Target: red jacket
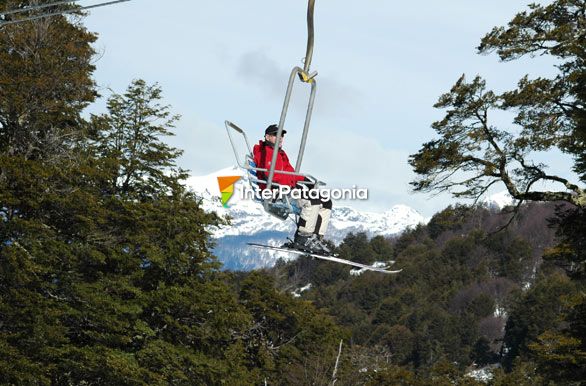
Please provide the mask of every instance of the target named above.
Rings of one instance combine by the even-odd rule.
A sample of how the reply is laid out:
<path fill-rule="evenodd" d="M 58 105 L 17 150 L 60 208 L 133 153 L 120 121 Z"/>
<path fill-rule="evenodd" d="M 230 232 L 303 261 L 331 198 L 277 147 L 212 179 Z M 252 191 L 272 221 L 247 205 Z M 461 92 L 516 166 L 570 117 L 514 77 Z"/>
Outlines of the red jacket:
<path fill-rule="evenodd" d="M 294 172 L 294 169 L 290 163 L 288 158 L 284 150 L 280 149 L 277 157 L 275 171 L 273 178 L 273 182 L 282 185 L 287 185 L 291 187 L 295 186 L 296 182 L 304 180 L 304 177 L 278 173 L 277 170 L 292 172 Z M 258 168 L 270 170 L 274 147 L 266 144 L 266 142 L 261 140 L 258 144 L 255 145 L 253 149 L 254 161 Z M 264 172 L 258 171 L 257 174 L 258 179 L 263 180 L 268 180 L 268 172 Z M 259 188 L 263 189 L 267 186 L 264 184 L 259 184 Z"/>

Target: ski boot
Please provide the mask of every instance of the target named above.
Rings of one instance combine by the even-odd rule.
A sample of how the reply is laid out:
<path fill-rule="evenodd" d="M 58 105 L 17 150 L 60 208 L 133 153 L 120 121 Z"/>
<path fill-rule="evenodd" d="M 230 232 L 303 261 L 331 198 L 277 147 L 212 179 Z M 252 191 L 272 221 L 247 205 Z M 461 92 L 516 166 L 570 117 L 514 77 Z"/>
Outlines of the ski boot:
<path fill-rule="evenodd" d="M 332 250 L 327 244 L 324 239 L 323 235 L 319 235 L 315 234 L 313 236 L 314 241 L 313 242 L 313 247 L 316 252 L 314 252 L 314 253 L 326 256 L 330 256 L 334 255 Z"/>
<path fill-rule="evenodd" d="M 330 256 L 332 253 L 331 249 L 320 239 L 318 235 L 313 234 L 309 235 L 305 235 L 296 233 L 293 241 L 284 245 L 284 247 L 318 255 Z"/>
<path fill-rule="evenodd" d="M 293 240 L 285 244 L 284 247 L 300 251 L 311 253 L 312 235 L 303 235 L 297 232 L 296 232 Z"/>

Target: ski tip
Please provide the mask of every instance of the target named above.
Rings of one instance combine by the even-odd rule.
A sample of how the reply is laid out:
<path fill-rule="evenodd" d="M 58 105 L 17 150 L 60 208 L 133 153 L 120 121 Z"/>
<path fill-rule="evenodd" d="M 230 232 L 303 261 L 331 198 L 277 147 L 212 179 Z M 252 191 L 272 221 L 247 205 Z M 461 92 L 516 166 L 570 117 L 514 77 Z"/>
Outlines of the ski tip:
<path fill-rule="evenodd" d="M 369 268 L 363 267 L 355 267 L 350 271 L 355 273 L 353 274 L 359 274 L 368 271 L 372 272 L 376 272 L 390 274 L 395 274 L 399 273 L 403 271 L 403 269 L 395 270 L 388 270 L 389 267 L 367 267 Z"/>

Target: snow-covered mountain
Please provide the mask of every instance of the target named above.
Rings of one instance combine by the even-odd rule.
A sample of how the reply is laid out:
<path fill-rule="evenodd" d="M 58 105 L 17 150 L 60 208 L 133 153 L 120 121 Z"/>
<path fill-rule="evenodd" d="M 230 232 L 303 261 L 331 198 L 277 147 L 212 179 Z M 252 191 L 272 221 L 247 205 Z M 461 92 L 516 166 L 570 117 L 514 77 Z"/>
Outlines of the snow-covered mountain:
<path fill-rule="evenodd" d="M 279 258 L 288 259 L 293 257 L 289 254 L 281 252 L 264 250 L 248 246 L 247 243 L 253 242 L 277 246 L 282 245 L 288 237 L 292 237 L 296 227 L 292 220 L 282 221 L 266 213 L 260 205 L 252 200 L 243 198 L 243 189 L 248 183 L 244 172 L 236 167 L 229 167 L 207 175 L 190 177 L 187 181 L 187 186 L 203 199 L 204 210 L 217 212 L 221 216 L 228 215 L 231 219 L 231 225 L 212 230 L 216 244 L 214 252 L 224 264 L 224 268 L 244 270 L 272 266 Z M 371 237 L 377 235 L 389 236 L 400 233 L 407 228 L 426 221 L 415 209 L 402 205 L 396 205 L 387 211 L 380 213 L 359 211 L 349 207 L 338 206 L 334 204 L 331 221 L 325 238 L 338 245 L 348 233 L 364 232 Z M 224 208 L 220 201 L 220 193 L 217 180 L 217 176 L 243 176 L 235 185 L 234 195 L 229 202 L 229 208 Z"/>
<path fill-rule="evenodd" d="M 513 199 L 511 195 L 506 190 L 486 197 L 482 200 L 482 204 L 487 207 L 496 210 L 501 210 L 505 207 L 515 205 L 517 202 L 517 200 Z"/>

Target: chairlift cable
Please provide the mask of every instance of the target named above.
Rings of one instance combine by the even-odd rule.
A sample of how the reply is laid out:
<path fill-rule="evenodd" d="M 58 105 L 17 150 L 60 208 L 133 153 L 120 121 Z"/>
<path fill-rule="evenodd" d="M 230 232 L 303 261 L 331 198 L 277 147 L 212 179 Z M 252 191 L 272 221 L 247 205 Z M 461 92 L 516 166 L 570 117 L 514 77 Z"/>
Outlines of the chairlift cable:
<path fill-rule="evenodd" d="M 70 14 L 90 9 L 111 5 L 119 3 L 131 1 L 132 0 L 117 0 L 113 1 L 107 2 L 72 9 L 55 12 L 39 15 L 29 17 L 15 20 L 7 21 L 0 21 L 0 27 L 13 24 L 36 20 L 43 18 L 59 15 L 63 15 Z"/>
<path fill-rule="evenodd" d="M 66 4 L 74 2 L 81 1 L 82 0 L 69 0 L 67 1 L 61 1 L 50 3 L 40 4 L 36 5 L 32 5 L 25 8 L 15 9 L 3 12 L 0 12 L 0 15 L 4 16 L 19 13 L 46 8 L 48 7 Z"/>

